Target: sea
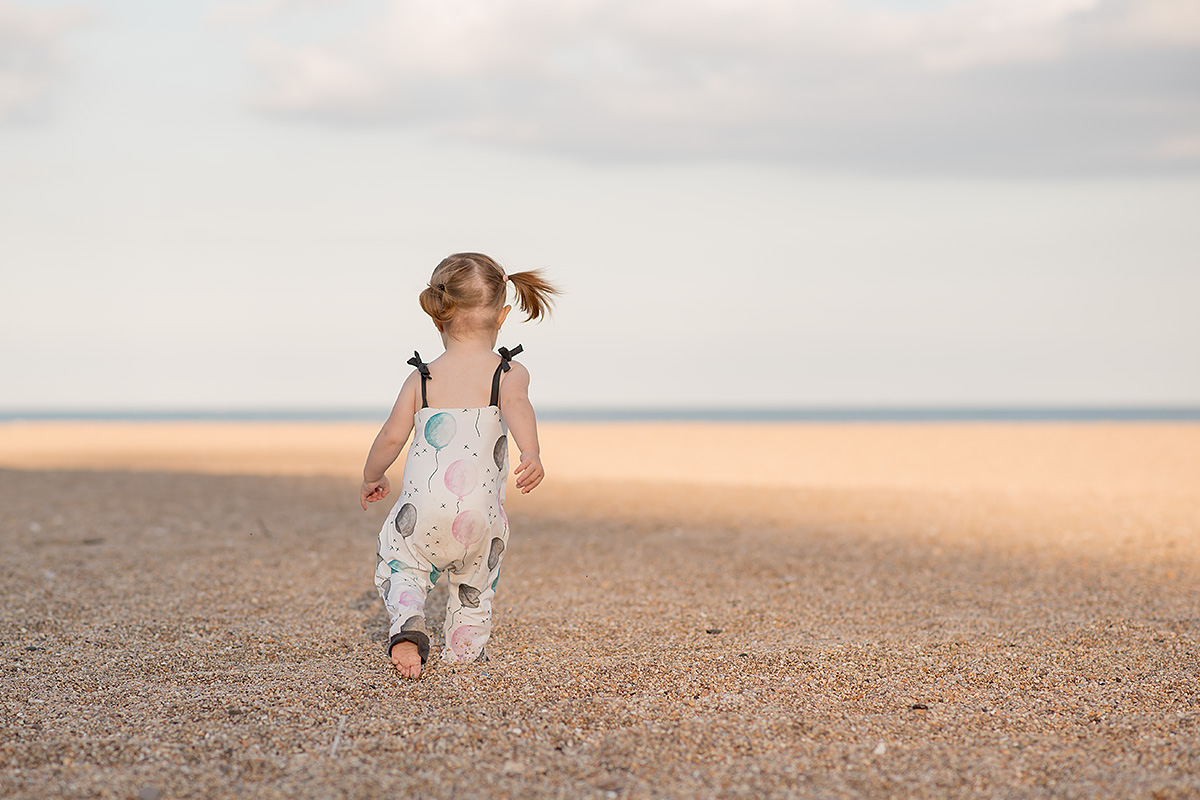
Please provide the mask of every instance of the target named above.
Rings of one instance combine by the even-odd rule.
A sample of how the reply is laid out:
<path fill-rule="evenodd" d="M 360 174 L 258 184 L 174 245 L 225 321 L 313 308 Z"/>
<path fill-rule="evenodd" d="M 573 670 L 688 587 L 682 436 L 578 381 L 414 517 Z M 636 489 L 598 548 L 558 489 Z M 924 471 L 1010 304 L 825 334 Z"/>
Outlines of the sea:
<path fill-rule="evenodd" d="M 537 410 L 539 420 L 566 422 L 716 422 L 739 423 L 827 423 L 1046 422 L 1200 422 L 1200 406 L 1131 406 L 1093 407 L 1045 406 L 931 407 L 827 407 L 759 408 L 549 408 Z M 30 410 L 0 410 L 0 423 L 52 421 L 139 422 L 382 422 L 390 409 L 341 408 L 337 409 L 312 409 Z"/>

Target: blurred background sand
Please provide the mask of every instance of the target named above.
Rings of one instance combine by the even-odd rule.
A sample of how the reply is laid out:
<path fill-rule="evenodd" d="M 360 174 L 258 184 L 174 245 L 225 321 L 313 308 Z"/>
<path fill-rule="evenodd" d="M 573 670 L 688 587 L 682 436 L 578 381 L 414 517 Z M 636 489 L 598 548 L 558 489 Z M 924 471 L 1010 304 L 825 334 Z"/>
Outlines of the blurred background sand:
<path fill-rule="evenodd" d="M 541 423 L 542 455 L 552 479 L 572 483 L 596 480 L 623 483 L 693 483 L 707 486 L 956 489 L 1194 493 L 1200 484 L 1200 423 L 909 423 L 905 424 L 645 423 Z M 131 469 L 237 474 L 356 476 L 379 426 L 367 423 L 97 422 L 14 422 L 0 426 L 0 466 L 17 468 Z"/>
<path fill-rule="evenodd" d="M 541 425 L 542 450 L 549 477 L 538 491 L 525 497 L 509 489 L 509 504 L 514 512 L 569 517 L 661 520 L 690 525 L 793 526 L 873 521 L 879 531 L 917 530 L 963 541 L 1025 541 L 1044 547 L 1117 547 L 1146 556 L 1195 554 L 1200 533 L 1200 425 L 1189 423 L 913 423 L 907 424 L 647 423 L 550 423 Z M 238 475 L 326 476 L 348 481 L 347 502 L 377 428 L 368 423 L 263 423 L 195 422 L 149 423 L 40 422 L 0 425 L 0 467 L 23 469 L 135 470 Z M 403 454 L 390 471 L 394 481 L 402 470 Z"/>

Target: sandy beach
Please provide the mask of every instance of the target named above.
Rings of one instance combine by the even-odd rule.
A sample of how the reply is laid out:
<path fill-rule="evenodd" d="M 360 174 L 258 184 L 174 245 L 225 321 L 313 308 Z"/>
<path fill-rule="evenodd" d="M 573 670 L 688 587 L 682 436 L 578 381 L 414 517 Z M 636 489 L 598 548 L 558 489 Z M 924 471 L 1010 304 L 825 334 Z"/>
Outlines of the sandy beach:
<path fill-rule="evenodd" d="M 363 424 L 113 423 L 8 423 L 0 426 L 0 653 L 3 659 L 0 795 L 16 798 L 327 797 L 631 798 L 750 797 L 1194 797 L 1200 787 L 1200 423 L 1067 424 L 546 424 L 542 430 L 547 482 L 530 496 L 509 495 L 512 525 L 488 662 L 466 667 L 431 666 L 418 682 L 398 682 L 383 652 L 387 622 L 371 580 L 375 534 L 389 507 L 357 508 L 357 477 L 376 426 Z M 436 589 L 427 608 L 436 621 L 445 591 Z"/>

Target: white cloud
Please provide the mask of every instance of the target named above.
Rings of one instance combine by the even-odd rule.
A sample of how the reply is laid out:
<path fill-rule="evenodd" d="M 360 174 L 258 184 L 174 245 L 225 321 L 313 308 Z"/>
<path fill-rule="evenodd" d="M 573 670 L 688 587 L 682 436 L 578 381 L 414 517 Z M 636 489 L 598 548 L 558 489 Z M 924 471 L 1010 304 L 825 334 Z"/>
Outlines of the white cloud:
<path fill-rule="evenodd" d="M 1082 170 L 1147 168 L 1166 161 L 1149 153 L 1172 132 L 1200 126 L 1200 99 L 1186 75 L 1200 73 L 1200 4 L 1192 0 L 964 0 L 922 12 L 871 11 L 839 0 L 392 0 L 377 23 L 337 39 L 286 44 L 267 35 L 249 50 L 267 79 L 256 104 L 276 114 L 337 122 L 395 122 L 456 139 L 543 149 L 592 158 L 700 157 L 779 158 L 862 168 L 1004 170 Z"/>
<path fill-rule="evenodd" d="M 61 42 L 67 33 L 90 19 L 90 14 L 83 8 L 39 9 L 7 0 L 0 0 L 0 123 L 36 114 L 62 79 L 66 60 Z"/>

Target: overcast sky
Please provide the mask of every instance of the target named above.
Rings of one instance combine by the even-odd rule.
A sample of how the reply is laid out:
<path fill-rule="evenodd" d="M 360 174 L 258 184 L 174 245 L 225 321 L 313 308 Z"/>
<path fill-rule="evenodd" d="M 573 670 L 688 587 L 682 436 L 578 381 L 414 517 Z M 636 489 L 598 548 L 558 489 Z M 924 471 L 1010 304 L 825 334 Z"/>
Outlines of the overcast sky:
<path fill-rule="evenodd" d="M 501 343 L 524 342 L 538 406 L 785 406 L 955 404 L 1200 404 L 1200 2 L 1181 0 L 334 0 L 0 2 L 0 409 L 389 407 L 413 349 L 435 357 L 439 339 L 415 301 L 434 264 L 454 250 L 483 250 L 514 270 L 544 266 L 566 291 L 551 322 L 506 326 Z"/>

